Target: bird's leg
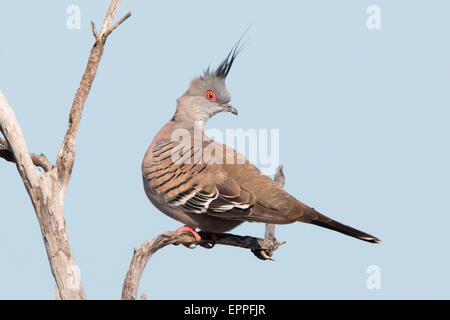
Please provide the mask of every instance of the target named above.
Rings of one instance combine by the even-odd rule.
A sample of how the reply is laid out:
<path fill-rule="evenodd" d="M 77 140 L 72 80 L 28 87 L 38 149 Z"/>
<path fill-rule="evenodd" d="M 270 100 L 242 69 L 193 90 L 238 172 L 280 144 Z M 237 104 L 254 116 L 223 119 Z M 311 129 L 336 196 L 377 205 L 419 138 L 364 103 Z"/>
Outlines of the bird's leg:
<path fill-rule="evenodd" d="M 189 232 L 193 234 L 196 240 L 197 241 L 198 241 L 202 240 L 201 236 L 196 232 L 194 227 L 188 225 L 184 225 L 176 230 L 176 232 Z M 186 247 L 190 249 L 193 249 L 197 246 L 195 245 L 182 244 Z"/>
<path fill-rule="evenodd" d="M 185 225 L 186 226 L 181 227 L 176 230 L 178 232 L 191 232 L 194 236 L 197 242 L 203 240 L 199 233 L 198 234 L 193 226 Z M 205 248 L 210 249 L 214 247 L 214 243 L 217 239 L 217 238 L 216 234 L 209 232 L 206 233 L 208 234 L 211 241 L 211 243 L 202 243 L 199 245 Z M 190 245 L 184 244 L 183 245 L 188 248 L 193 249 L 197 246 L 194 245 Z"/>

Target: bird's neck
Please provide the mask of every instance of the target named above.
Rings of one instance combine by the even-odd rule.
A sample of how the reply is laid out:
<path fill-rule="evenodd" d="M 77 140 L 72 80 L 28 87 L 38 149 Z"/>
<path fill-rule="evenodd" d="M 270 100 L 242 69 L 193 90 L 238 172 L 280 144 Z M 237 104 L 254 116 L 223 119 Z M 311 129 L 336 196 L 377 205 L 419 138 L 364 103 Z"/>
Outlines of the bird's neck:
<path fill-rule="evenodd" d="M 175 113 L 172 119 L 175 123 L 177 127 L 180 127 L 188 129 L 192 129 L 195 127 L 197 130 L 200 129 L 204 131 L 205 124 L 208 119 L 201 113 L 195 112 L 194 108 L 191 105 L 183 103 L 183 99 L 178 99 L 177 108 Z"/>

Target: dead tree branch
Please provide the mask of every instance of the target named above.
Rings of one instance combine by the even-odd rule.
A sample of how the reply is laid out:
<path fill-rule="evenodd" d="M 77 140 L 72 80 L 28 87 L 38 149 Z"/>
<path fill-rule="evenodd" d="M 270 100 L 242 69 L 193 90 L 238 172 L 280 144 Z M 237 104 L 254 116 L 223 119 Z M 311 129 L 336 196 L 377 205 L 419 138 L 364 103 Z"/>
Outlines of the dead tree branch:
<path fill-rule="evenodd" d="M 192 233 L 188 232 L 167 231 L 153 239 L 145 241 L 139 248 L 134 250 L 134 254 L 123 285 L 122 292 L 122 300 L 135 300 L 137 296 L 140 279 L 147 263 L 154 253 L 168 245 L 173 244 L 187 244 L 185 245 L 205 243 L 211 242 L 211 240 L 203 240 L 197 242 Z M 254 250 L 266 250 L 271 251 L 275 250 L 285 242 L 275 242 L 265 239 L 256 238 L 248 236 L 241 236 L 225 233 L 217 233 L 217 238 L 214 242 L 215 245 L 223 245 L 234 246 Z M 203 239 L 208 238 L 209 233 L 199 232 Z"/>
<path fill-rule="evenodd" d="M 42 154 L 36 155 L 38 154 L 30 154 L 32 161 L 34 165 L 40 167 L 46 172 L 50 171 L 53 167 L 53 166 L 44 154 L 40 153 Z M 2 158 L 7 161 L 15 163 L 16 161 L 13 153 L 8 144 L 6 140 L 0 138 L 0 158 Z"/>
<path fill-rule="evenodd" d="M 139 283 L 144 270 L 149 260 L 154 253 L 168 245 L 173 244 L 183 244 L 188 245 L 206 243 L 212 243 L 215 245 L 226 245 L 250 249 L 255 256 L 262 260 L 273 260 L 272 255 L 285 241 L 277 241 L 274 236 L 274 226 L 271 238 L 267 237 L 263 239 L 249 236 L 242 236 L 226 233 L 220 233 L 216 234 L 217 238 L 213 243 L 209 238 L 209 233 L 199 232 L 202 239 L 201 241 L 197 241 L 191 232 L 184 232 L 168 231 L 160 235 L 153 239 L 146 241 L 140 245 L 138 249 L 134 249 L 133 257 L 124 281 L 122 291 L 122 300 L 136 300 L 137 298 Z M 284 175 L 282 171 L 282 165 L 278 168 L 274 179 L 282 185 L 284 184 Z"/>
<path fill-rule="evenodd" d="M 104 50 L 104 46 L 107 38 L 123 21 L 129 17 L 129 13 L 113 26 L 111 26 L 121 0 L 112 0 L 101 29 L 100 33 L 94 32 L 96 41 L 91 50 L 87 65 L 70 110 L 68 128 L 58 153 L 55 166 L 50 163 L 45 155 L 30 154 L 20 126 L 12 109 L 0 90 L 0 130 L 6 140 L 0 138 L 0 157 L 15 163 L 34 207 L 39 223 L 51 269 L 57 286 L 57 291 L 62 299 L 85 299 L 86 295 L 82 286 L 79 269 L 75 262 L 70 246 L 64 215 L 64 198 L 72 170 L 75 156 L 76 136 L 84 105 L 95 77 Z M 45 172 L 36 169 L 35 166 L 42 167 Z"/>
<path fill-rule="evenodd" d="M 109 35 L 117 26 L 128 18 L 131 14 L 129 11 L 117 24 L 111 27 L 115 15 L 119 6 L 120 0 L 113 0 L 105 18 L 99 35 L 96 30 L 93 21 L 91 24 L 96 41 L 91 50 L 87 65 L 80 84 L 72 104 L 71 110 L 69 116 L 68 128 L 61 146 L 59 150 L 56 162 L 56 166 L 58 173 L 58 177 L 65 187 L 67 186 L 73 166 L 75 156 L 76 144 L 76 136 L 85 102 L 90 91 L 93 82 L 95 78 L 98 67 L 104 51 L 104 46 Z"/>
<path fill-rule="evenodd" d="M 273 224 L 266 224 L 265 234 L 265 238 L 269 240 L 274 241 L 276 240 L 275 235 L 275 225 Z M 275 181 L 278 182 L 281 187 L 283 187 L 285 182 L 285 177 L 283 171 L 283 167 L 281 164 L 277 169 L 274 178 Z M 268 252 L 254 252 L 257 256 L 260 254 L 265 256 Z M 269 259 L 272 255 L 273 251 L 269 253 L 268 254 Z"/>

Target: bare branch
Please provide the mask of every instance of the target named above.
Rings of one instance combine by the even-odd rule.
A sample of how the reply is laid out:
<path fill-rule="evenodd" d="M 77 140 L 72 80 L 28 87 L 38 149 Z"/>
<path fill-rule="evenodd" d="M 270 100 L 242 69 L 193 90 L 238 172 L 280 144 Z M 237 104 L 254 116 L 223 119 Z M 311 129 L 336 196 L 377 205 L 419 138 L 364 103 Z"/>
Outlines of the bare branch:
<path fill-rule="evenodd" d="M 283 171 L 283 167 L 281 164 L 277 169 L 274 177 L 274 181 L 278 182 L 281 187 L 283 187 L 285 182 L 285 177 Z M 274 241 L 276 240 L 275 235 L 275 225 L 273 224 L 266 224 L 265 234 L 265 238 L 269 240 Z M 272 256 L 273 251 L 268 253 L 266 252 L 262 253 L 260 252 L 255 253 L 258 257 L 258 254 Z"/>
<path fill-rule="evenodd" d="M 62 144 L 59 150 L 56 162 L 56 166 L 58 173 L 58 178 L 64 187 L 67 186 L 73 166 L 76 148 L 76 136 L 85 102 L 89 93 L 96 75 L 97 70 L 104 51 L 104 46 L 107 38 L 114 29 L 127 18 L 131 15 L 130 13 L 120 20 L 117 25 L 110 29 L 121 0 L 112 0 L 111 4 L 105 18 L 99 35 L 97 32 L 94 23 L 91 21 L 92 30 L 96 41 L 91 50 L 87 65 L 77 92 L 73 101 L 69 117 L 68 127 Z"/>
<path fill-rule="evenodd" d="M 120 19 L 114 26 L 107 30 L 106 34 L 105 32 L 105 37 L 110 36 L 108 35 L 112 32 L 121 24 L 127 19 L 131 16 L 131 12 L 128 12 L 125 16 Z"/>
<path fill-rule="evenodd" d="M 69 116 L 68 128 L 57 156 L 55 169 L 44 154 L 37 155 L 29 153 L 20 127 L 12 109 L 0 90 L 0 130 L 6 139 L 0 138 L 0 156 L 6 160 L 15 162 L 34 207 L 39 223 L 52 273 L 55 279 L 57 295 L 62 299 L 87 299 L 81 282 L 79 269 L 75 262 L 70 246 L 64 215 L 64 200 L 66 188 L 71 175 L 75 154 L 76 136 L 84 105 L 96 74 L 99 63 L 102 56 L 107 36 L 122 22 L 130 15 L 121 19 L 118 24 L 111 29 L 111 25 L 120 2 L 120 0 L 112 0 L 110 7 L 103 23 L 100 35 L 98 35 L 92 22 L 93 31 L 96 41 L 91 51 L 88 62 L 79 87 L 75 96 Z M 47 172 L 43 173 L 36 169 L 35 165 L 43 168 Z"/>
<path fill-rule="evenodd" d="M 61 296 L 57 285 L 55 283 L 54 289 L 55 287 L 55 299 L 57 300 L 61 300 Z"/>
<path fill-rule="evenodd" d="M 53 165 L 52 165 L 44 154 L 30 154 L 32 161 L 34 165 L 42 168 L 46 172 L 50 171 L 53 167 Z M 12 152 L 10 149 L 4 148 L 0 146 L 0 158 L 2 158 L 9 162 L 16 163 L 16 161 Z"/>
<path fill-rule="evenodd" d="M 0 158 L 2 158 L 9 162 L 11 162 L 15 163 L 15 159 L 12 153 L 9 149 L 4 148 L 0 146 Z"/>
<path fill-rule="evenodd" d="M 112 0 L 109 8 L 103 22 L 102 27 L 100 31 L 100 35 L 105 34 L 106 31 L 110 29 L 113 21 L 118 9 L 120 2 L 120 0 Z"/>
<path fill-rule="evenodd" d="M 275 238 L 275 225 L 273 224 L 266 224 L 265 234 L 265 238 L 270 240 L 274 240 Z"/>
<path fill-rule="evenodd" d="M 20 126 L 17 120 L 14 112 L 0 89 L 0 130 L 6 139 L 6 144 L 2 143 L 6 148 L 7 145 L 12 153 L 12 156 L 15 160 L 16 165 L 20 175 L 28 191 L 33 187 L 38 185 L 38 172 L 34 167 L 31 157 L 28 151 L 27 145 Z"/>
<path fill-rule="evenodd" d="M 0 90 L 0 127 L 11 149 L 9 149 L 29 195 L 37 215 L 44 241 L 52 272 L 62 297 L 66 299 L 83 299 L 85 296 L 79 277 L 78 268 L 75 263 L 72 255 L 65 226 L 62 199 L 58 186 L 54 185 L 55 178 L 51 175 L 55 172 L 50 171 L 45 175 L 36 169 L 33 163 L 32 156 L 28 153 L 27 146 L 20 127 L 12 109 Z M 38 157 L 38 161 L 43 160 Z"/>
<path fill-rule="evenodd" d="M 4 139 L 0 137 L 0 148 L 3 147 L 7 149 L 10 149 L 8 142 Z M 1 132 L 1 128 L 0 130 Z"/>
<path fill-rule="evenodd" d="M 31 154 L 31 157 L 34 165 L 38 166 L 44 169 L 45 173 L 46 172 L 50 171 L 53 167 L 53 166 L 44 154 L 40 153 L 42 154 L 36 155 L 38 154 Z"/>
<path fill-rule="evenodd" d="M 284 187 L 285 181 L 285 176 L 283 171 L 283 167 L 281 164 L 277 169 L 274 177 L 274 181 L 278 182 L 278 184 L 282 187 Z"/>
<path fill-rule="evenodd" d="M 210 240 L 202 240 L 197 242 L 192 233 L 188 232 L 167 231 L 153 239 L 145 241 L 139 248 L 134 250 L 134 254 L 123 285 L 122 292 L 122 300 L 136 300 L 140 279 L 147 263 L 154 253 L 168 245 L 173 244 L 184 244 L 188 245 L 212 242 Z M 273 251 L 286 242 L 271 241 L 267 239 L 263 239 L 246 236 L 240 236 L 227 233 L 218 233 L 214 244 L 219 245 L 223 245 L 234 246 L 259 251 Z M 199 232 L 200 236 L 204 239 L 209 237 L 209 233 Z M 266 260 L 263 255 L 260 259 Z"/>
<path fill-rule="evenodd" d="M 92 20 L 91 22 L 91 26 L 93 34 L 97 42 L 100 41 L 99 35 L 98 34 L 96 30 L 95 24 Z"/>
<path fill-rule="evenodd" d="M 0 137 L 0 158 L 2 158 L 10 162 L 16 163 L 16 159 L 15 161 L 14 155 L 10 147 L 8 142 L 4 139 Z M 43 168 L 45 172 L 47 172 L 53 168 L 53 165 L 52 165 L 44 154 L 36 155 L 38 154 L 30 154 L 32 161 L 34 165 Z"/>

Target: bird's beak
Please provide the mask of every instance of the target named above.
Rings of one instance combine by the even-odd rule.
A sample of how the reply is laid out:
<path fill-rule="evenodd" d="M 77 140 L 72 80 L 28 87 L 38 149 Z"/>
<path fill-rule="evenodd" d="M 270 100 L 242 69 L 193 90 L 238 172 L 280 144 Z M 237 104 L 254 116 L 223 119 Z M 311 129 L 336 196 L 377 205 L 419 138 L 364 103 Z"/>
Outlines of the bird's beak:
<path fill-rule="evenodd" d="M 230 112 L 235 115 L 238 115 L 238 112 L 236 108 L 235 108 L 231 105 L 227 105 L 224 107 L 224 111 L 229 112 Z"/>

